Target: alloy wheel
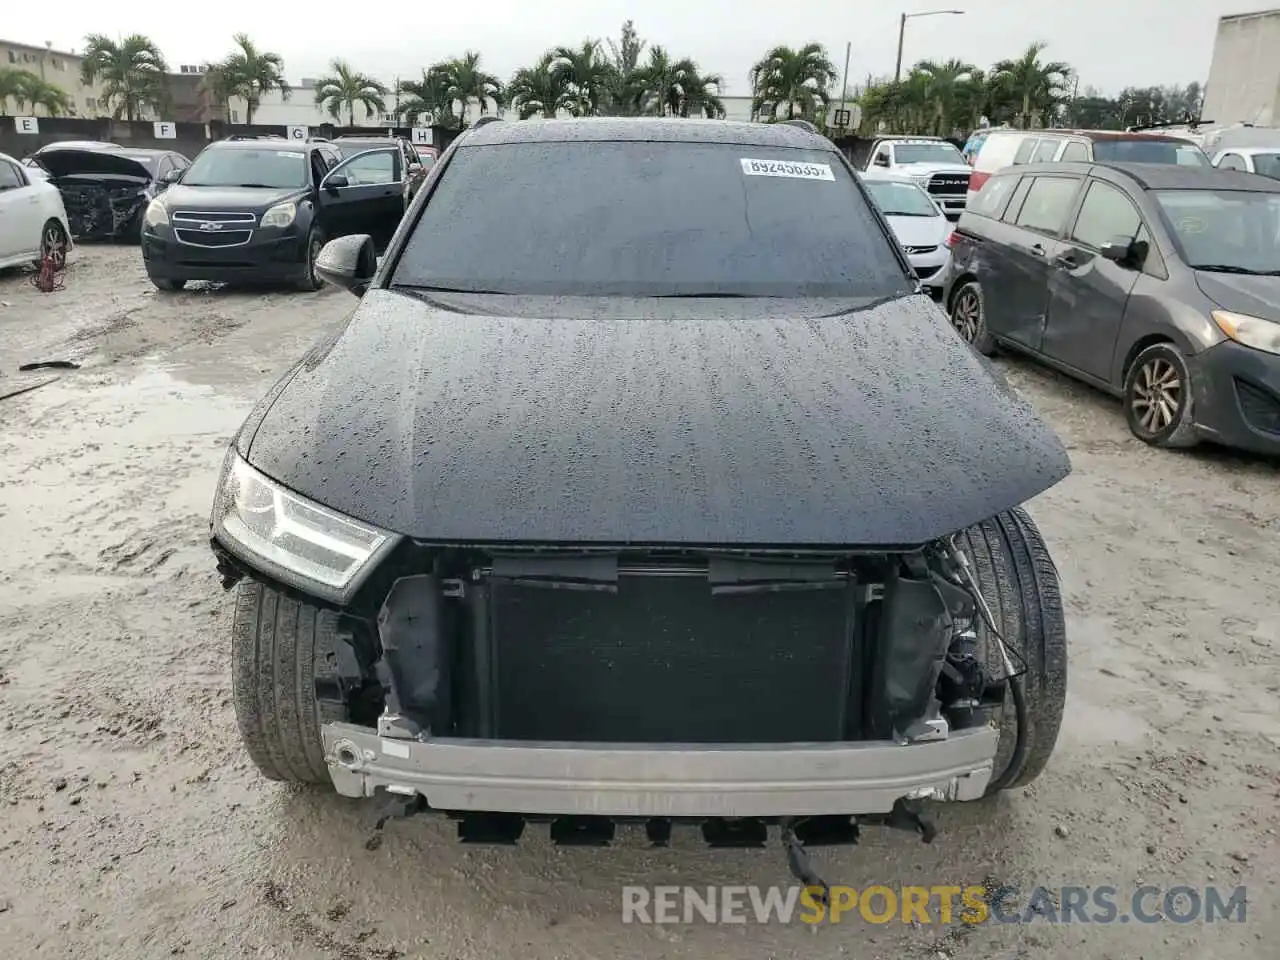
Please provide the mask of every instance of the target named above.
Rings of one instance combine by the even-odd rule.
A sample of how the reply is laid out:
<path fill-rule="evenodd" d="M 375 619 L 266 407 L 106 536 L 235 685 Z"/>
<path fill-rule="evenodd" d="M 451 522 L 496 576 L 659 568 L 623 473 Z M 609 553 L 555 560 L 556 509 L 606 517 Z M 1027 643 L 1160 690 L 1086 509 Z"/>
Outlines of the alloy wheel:
<path fill-rule="evenodd" d="M 951 315 L 952 325 L 966 342 L 972 344 L 977 339 L 982 319 L 982 306 L 977 293 L 972 288 L 963 291 L 954 303 Z"/>
<path fill-rule="evenodd" d="M 42 260 L 46 257 L 52 257 L 54 270 L 62 270 L 66 265 L 67 247 L 65 235 L 61 227 L 55 224 L 51 224 L 46 229 L 42 237 L 40 251 Z"/>
<path fill-rule="evenodd" d="M 1154 357 L 1146 362 L 1139 370 L 1134 381 L 1131 403 L 1136 420 L 1142 429 L 1151 435 L 1159 434 L 1175 423 L 1183 401 L 1184 387 L 1181 376 L 1176 366 L 1168 358 Z"/>

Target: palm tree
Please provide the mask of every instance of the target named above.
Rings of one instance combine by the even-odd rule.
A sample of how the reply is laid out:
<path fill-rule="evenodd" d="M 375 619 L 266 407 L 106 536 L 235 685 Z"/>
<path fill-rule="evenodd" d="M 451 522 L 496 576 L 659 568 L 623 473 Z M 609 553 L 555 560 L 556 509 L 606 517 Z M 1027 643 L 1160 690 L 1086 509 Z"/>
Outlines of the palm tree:
<path fill-rule="evenodd" d="M 637 80 L 640 58 L 647 46 L 647 41 L 640 39 L 632 21 L 628 19 L 622 26 L 620 40 L 616 43 L 612 40 L 607 41 L 610 50 L 609 63 L 610 68 L 607 83 L 607 111 L 616 115 L 634 115 L 638 110 L 639 93 L 637 89 Z"/>
<path fill-rule="evenodd" d="M 122 116 L 131 121 L 139 118 L 147 107 L 160 111 L 169 99 L 166 81 L 167 65 L 158 47 L 148 38 L 139 34 L 129 35 L 118 43 L 101 34 L 91 34 L 86 37 L 85 51 L 82 57 L 81 80 L 86 86 L 102 81 L 104 99 L 114 106 L 113 116 L 118 119 Z"/>
<path fill-rule="evenodd" d="M 491 102 L 495 109 L 499 109 L 506 103 L 503 85 L 497 77 L 480 69 L 481 53 L 469 50 L 462 57 L 438 64 L 430 69 L 436 71 L 447 88 L 451 104 L 458 103 L 457 116 L 460 124 L 465 124 L 468 104 L 474 100 L 481 115 L 487 114 Z"/>
<path fill-rule="evenodd" d="M 776 47 L 752 67 L 750 74 L 753 91 L 753 113 L 773 119 L 778 119 L 778 111 L 784 108 L 787 118 L 810 118 L 829 104 L 828 87 L 837 80 L 837 70 L 821 44 L 811 43 L 798 49 L 782 46 Z"/>
<path fill-rule="evenodd" d="M 385 99 L 389 92 L 388 87 L 372 77 L 354 70 L 347 62 L 341 59 L 334 59 L 330 65 L 331 73 L 315 82 L 315 103 L 326 109 L 335 120 L 339 120 L 343 107 L 348 111 L 348 126 L 355 127 L 354 106 L 358 103 L 362 105 L 367 116 L 372 114 L 386 112 Z"/>
<path fill-rule="evenodd" d="M 20 110 L 25 109 L 25 104 L 30 103 L 33 108 L 43 106 L 49 116 L 53 117 L 71 112 L 73 108 L 73 102 L 66 92 L 57 86 L 30 72 L 22 71 L 26 75 L 19 78 L 21 83 L 20 88 L 14 96 Z"/>
<path fill-rule="evenodd" d="M 1021 127 L 1025 129 L 1039 122 L 1064 100 L 1066 83 L 1073 73 L 1068 64 L 1057 61 L 1042 63 L 1038 57 L 1048 46 L 1042 42 L 1033 43 L 1017 60 L 1002 60 L 994 66 L 993 71 L 999 83 L 1020 106 L 1017 116 Z"/>
<path fill-rule="evenodd" d="M 717 74 L 702 75 L 693 60 L 686 58 L 674 62 L 662 46 L 650 47 L 648 62 L 636 71 L 635 77 L 638 105 L 642 112 L 670 116 L 687 117 L 691 115 L 720 118 L 726 114 L 718 93 L 724 81 Z"/>
<path fill-rule="evenodd" d="M 235 79 L 227 69 L 225 61 L 215 62 L 205 62 L 198 92 L 226 112 L 225 116 L 229 117 L 229 106 L 231 98 L 236 95 L 236 86 Z"/>
<path fill-rule="evenodd" d="M 597 114 L 609 91 L 612 71 L 610 63 L 600 56 L 601 41 L 587 39 L 578 48 L 558 47 L 552 52 L 556 62 L 556 68 L 564 77 L 570 88 L 570 99 L 569 108 L 575 116 L 588 116 Z"/>
<path fill-rule="evenodd" d="M 278 90 L 285 101 L 291 96 L 291 88 L 283 76 L 284 62 L 279 54 L 259 50 L 247 34 L 239 33 L 232 38 L 238 48 L 221 62 L 219 68 L 232 95 L 242 97 L 246 103 L 246 123 L 251 124 L 264 94 Z"/>
<path fill-rule="evenodd" d="M 414 125 L 420 117 L 426 119 L 430 126 L 454 126 L 453 101 L 451 79 L 447 71 L 440 64 L 422 72 L 422 81 L 400 81 L 399 94 L 403 99 L 399 108 L 399 113 L 407 124 Z"/>
<path fill-rule="evenodd" d="M 572 105 L 568 77 L 565 71 L 557 69 L 555 52 L 547 51 L 533 67 L 523 68 L 516 73 L 507 87 L 507 96 L 512 107 L 516 109 L 521 120 L 536 116 L 551 119 L 555 118 L 562 109 L 569 110 Z"/>
<path fill-rule="evenodd" d="M 695 116 L 717 119 L 724 119 L 726 112 L 719 93 L 723 86 L 723 78 L 717 74 L 701 74 L 696 64 L 690 60 L 683 60 L 682 64 L 684 68 L 681 84 L 683 95 L 681 99 L 679 115 L 683 117 Z"/>
<path fill-rule="evenodd" d="M 17 101 L 21 110 L 23 92 L 27 89 L 27 85 L 35 75 L 27 71 L 11 67 L 0 67 L 0 116 L 7 116 L 7 104 L 10 99 Z"/>
<path fill-rule="evenodd" d="M 942 136 L 949 136 L 954 132 L 957 104 L 962 97 L 964 88 L 977 71 L 975 66 L 956 59 L 952 59 L 941 64 L 931 61 L 921 61 L 912 72 L 922 74 L 925 98 L 933 108 L 932 133 Z"/>

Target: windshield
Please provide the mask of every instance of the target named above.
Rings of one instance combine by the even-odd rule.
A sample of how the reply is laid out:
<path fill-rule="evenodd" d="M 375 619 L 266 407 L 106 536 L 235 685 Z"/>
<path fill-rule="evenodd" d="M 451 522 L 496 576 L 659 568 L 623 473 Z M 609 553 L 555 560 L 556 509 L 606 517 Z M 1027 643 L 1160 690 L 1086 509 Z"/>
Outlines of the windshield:
<path fill-rule="evenodd" d="M 1280 194 L 1234 190 L 1167 190 L 1154 193 L 1169 228 L 1184 260 L 1193 268 L 1235 273 L 1280 274 Z"/>
<path fill-rule="evenodd" d="M 964 163 L 963 155 L 953 145 L 943 142 L 926 144 L 899 144 L 894 147 L 894 157 L 897 165 L 906 165 L 920 163 Z"/>
<path fill-rule="evenodd" d="M 1093 143 L 1094 160 L 1106 162 L 1163 163 L 1210 167 L 1212 163 L 1206 154 L 1196 145 L 1185 142 L 1149 139 L 1127 140 L 1098 140 Z"/>
<path fill-rule="evenodd" d="M 867 178 L 863 181 L 869 193 L 886 216 L 937 217 L 941 215 L 927 194 L 916 185 L 889 181 L 880 181 Z"/>
<path fill-rule="evenodd" d="M 569 296 L 698 296 L 882 298 L 907 294 L 912 289 L 894 249 L 840 158 L 832 151 L 710 143 L 638 142 L 542 142 L 462 147 L 441 174 L 397 265 L 391 285 L 466 291 Z"/>
<path fill-rule="evenodd" d="M 183 186 L 234 186 L 284 188 L 304 187 L 308 184 L 309 172 L 305 152 L 276 149 L 247 149 L 239 147 L 212 147 L 201 152 L 191 164 L 182 179 Z"/>
<path fill-rule="evenodd" d="M 132 160 L 147 168 L 148 171 L 154 174 L 158 165 L 158 156 L 153 154 L 146 154 L 129 151 L 122 151 L 120 155 Z"/>

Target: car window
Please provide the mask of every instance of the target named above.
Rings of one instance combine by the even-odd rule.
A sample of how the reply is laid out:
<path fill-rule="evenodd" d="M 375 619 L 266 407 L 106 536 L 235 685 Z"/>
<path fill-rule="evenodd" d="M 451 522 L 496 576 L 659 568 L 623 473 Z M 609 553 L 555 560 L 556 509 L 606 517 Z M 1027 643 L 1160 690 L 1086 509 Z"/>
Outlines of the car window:
<path fill-rule="evenodd" d="M 1094 159 L 1101 162 L 1162 163 L 1204 166 L 1211 165 L 1207 156 L 1193 144 L 1169 140 L 1143 139 L 1126 140 L 1099 140 L 1093 144 Z"/>
<path fill-rule="evenodd" d="M 1085 143 L 1078 141 L 1069 141 L 1066 145 L 1060 158 L 1061 162 L 1079 162 L 1088 161 L 1089 157 L 1088 148 Z"/>
<path fill-rule="evenodd" d="M 393 151 L 385 149 L 377 152 L 360 156 L 347 162 L 340 172 L 346 175 L 351 185 L 369 185 L 394 182 L 398 180 L 396 158 Z"/>
<path fill-rule="evenodd" d="M 1025 138 L 1019 146 L 1013 160 L 1013 164 L 1024 164 L 1030 162 L 1031 157 L 1035 150 L 1038 140 L 1034 138 Z"/>
<path fill-rule="evenodd" d="M 157 179 L 162 179 L 173 167 L 173 162 L 166 156 L 160 158 L 157 164 L 155 175 Z"/>
<path fill-rule="evenodd" d="M 959 150 L 950 143 L 940 142 L 936 143 L 912 144 L 898 143 L 894 149 L 894 157 L 897 165 L 908 165 L 920 163 L 961 163 L 965 161 Z"/>
<path fill-rule="evenodd" d="M 1227 272 L 1274 274 L 1280 263 L 1280 194 L 1245 190 L 1160 190 L 1153 193 L 1180 255 L 1193 268 L 1225 268 Z"/>
<path fill-rule="evenodd" d="M 7 161 L 0 161 L 0 190 L 10 190 L 19 188 L 26 185 L 24 177 L 17 166 Z"/>
<path fill-rule="evenodd" d="M 991 178 L 983 186 L 974 198 L 967 206 L 967 211 L 997 220 L 1002 215 L 1021 178 L 1016 175 L 1005 175 Z"/>
<path fill-rule="evenodd" d="M 1254 171 L 1259 174 L 1280 180 L 1280 153 L 1260 153 L 1253 156 Z"/>
<path fill-rule="evenodd" d="M 1056 234 L 1063 226 L 1080 182 L 1070 178 L 1043 176 L 1035 177 L 1016 221 L 1018 226 L 1044 233 Z"/>
<path fill-rule="evenodd" d="M 460 147 L 438 177 L 429 201 L 423 206 L 392 277 L 390 285 L 520 294 L 575 296 L 700 296 L 885 298 L 904 295 L 913 288 L 895 247 L 845 166 L 833 150 L 686 142 L 533 142 Z"/>
<path fill-rule="evenodd" d="M 1021 179 L 1000 219 L 1005 223 L 1014 223 L 1018 216 L 1024 203 L 1032 182 L 1032 178 L 1026 177 Z"/>
<path fill-rule="evenodd" d="M 1248 170 L 1245 159 L 1241 155 L 1229 153 L 1220 158 L 1218 166 L 1223 169 Z"/>
<path fill-rule="evenodd" d="M 1122 237 L 1128 242 L 1135 239 L 1142 225 L 1141 217 L 1131 201 L 1117 188 L 1095 180 L 1089 186 L 1071 235 L 1074 241 L 1094 249 L 1100 249 L 1102 245 Z"/>
<path fill-rule="evenodd" d="M 258 186 L 276 188 L 301 187 L 307 185 L 307 153 L 302 151 L 274 148 L 246 148 L 235 146 L 213 146 L 204 150 L 191 164 L 183 181 L 183 186 Z"/>
<path fill-rule="evenodd" d="M 867 179 L 863 182 L 874 201 L 886 216 L 926 217 L 935 218 L 941 216 L 933 201 L 923 189 L 915 184 L 894 181 Z"/>
<path fill-rule="evenodd" d="M 1047 162 L 1051 162 L 1054 158 L 1061 144 L 1060 140 L 1052 138 L 1046 138 L 1038 141 L 1037 145 L 1032 156 L 1031 162 L 1036 163 Z"/>

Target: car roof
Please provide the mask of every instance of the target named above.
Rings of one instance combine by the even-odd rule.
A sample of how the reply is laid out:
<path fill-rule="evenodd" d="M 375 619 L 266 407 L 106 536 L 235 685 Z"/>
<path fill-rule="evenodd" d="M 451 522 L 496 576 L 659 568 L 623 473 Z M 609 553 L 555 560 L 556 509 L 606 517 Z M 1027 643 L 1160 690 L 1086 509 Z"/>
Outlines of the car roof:
<path fill-rule="evenodd" d="M 1232 153 L 1250 156 L 1255 156 L 1259 154 L 1274 154 L 1280 152 L 1280 146 L 1255 146 L 1251 147 L 1224 147 L 1217 150 L 1215 155 L 1219 154 Z"/>
<path fill-rule="evenodd" d="M 1094 142 L 1115 141 L 1149 141 L 1170 142 L 1195 145 L 1193 141 L 1186 138 L 1172 135 L 1139 131 L 1114 131 L 1071 128 L 1051 128 L 1049 129 L 1014 130 L 997 129 L 989 132 L 993 134 L 998 133 L 1016 134 L 1031 137 L 1076 137 L 1090 140 Z"/>
<path fill-rule="evenodd" d="M 1280 193 L 1280 181 L 1237 170 L 1228 170 L 1206 166 L 1195 166 L 1166 163 L 1083 162 L 1027 164 L 1008 167 L 999 171 L 998 175 L 1036 173 L 1113 173 L 1132 181 L 1142 190 L 1214 189 L 1243 190 L 1254 192 Z M 1103 178 L 1115 180 L 1120 179 L 1113 176 Z"/>
<path fill-rule="evenodd" d="M 489 122 L 469 129 L 458 142 L 458 146 L 468 146 L 540 142 L 675 142 L 735 144 L 745 146 L 822 149 L 835 152 L 834 146 L 828 139 L 787 122 L 770 123 L 674 118 L 591 118 Z"/>
<path fill-rule="evenodd" d="M 235 149 L 284 149 L 295 152 L 303 152 L 316 147 L 319 143 L 329 141 L 306 141 L 300 142 L 282 137 L 264 137 L 260 138 L 243 138 L 235 139 L 229 138 L 211 142 L 204 148 Z"/>

